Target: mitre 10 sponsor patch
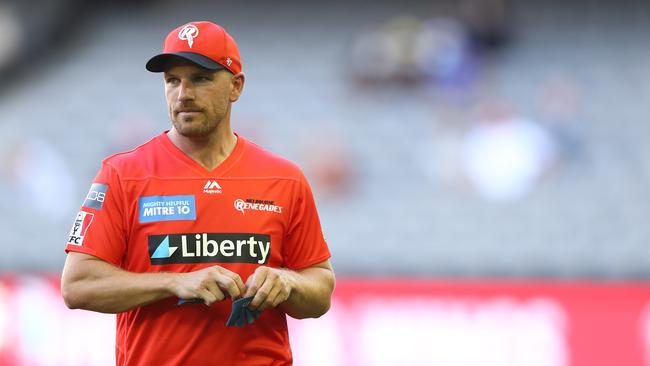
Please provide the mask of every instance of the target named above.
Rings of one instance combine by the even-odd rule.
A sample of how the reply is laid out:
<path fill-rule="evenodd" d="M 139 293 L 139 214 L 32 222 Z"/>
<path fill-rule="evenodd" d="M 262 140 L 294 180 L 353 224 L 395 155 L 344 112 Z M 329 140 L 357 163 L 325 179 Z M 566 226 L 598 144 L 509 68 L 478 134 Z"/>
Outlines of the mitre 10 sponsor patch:
<path fill-rule="evenodd" d="M 175 234 L 153 235 L 148 236 L 148 246 L 151 263 L 155 265 L 168 264 L 214 263 L 243 263 L 264 264 L 268 263 L 271 246 L 271 240 L 270 235 L 249 233 L 189 233 L 185 234 Z"/>
<path fill-rule="evenodd" d="M 144 223 L 162 221 L 187 220 L 196 220 L 195 195 L 175 195 L 173 196 L 143 196 L 138 199 L 139 222 Z"/>

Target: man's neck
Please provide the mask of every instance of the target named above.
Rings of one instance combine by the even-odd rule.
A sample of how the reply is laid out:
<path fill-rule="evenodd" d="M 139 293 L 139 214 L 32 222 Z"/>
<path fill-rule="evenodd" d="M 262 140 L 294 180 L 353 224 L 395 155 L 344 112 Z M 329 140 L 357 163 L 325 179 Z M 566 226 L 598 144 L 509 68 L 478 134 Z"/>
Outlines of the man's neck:
<path fill-rule="evenodd" d="M 221 164 L 233 151 L 237 143 L 237 138 L 230 128 L 218 129 L 208 136 L 196 137 L 187 137 L 180 134 L 173 126 L 167 134 L 171 141 L 182 151 L 207 170 L 211 171 Z"/>

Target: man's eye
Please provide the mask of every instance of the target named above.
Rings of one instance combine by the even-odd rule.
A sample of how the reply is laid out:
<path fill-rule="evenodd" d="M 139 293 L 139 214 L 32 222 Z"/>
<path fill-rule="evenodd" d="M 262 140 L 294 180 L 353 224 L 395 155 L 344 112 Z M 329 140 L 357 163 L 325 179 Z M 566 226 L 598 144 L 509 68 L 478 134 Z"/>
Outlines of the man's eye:
<path fill-rule="evenodd" d="M 176 78 L 167 78 L 166 81 L 167 84 L 174 84 L 178 83 L 178 79 Z"/>
<path fill-rule="evenodd" d="M 209 77 L 205 76 L 198 76 L 194 78 L 195 82 L 205 82 L 211 80 Z"/>

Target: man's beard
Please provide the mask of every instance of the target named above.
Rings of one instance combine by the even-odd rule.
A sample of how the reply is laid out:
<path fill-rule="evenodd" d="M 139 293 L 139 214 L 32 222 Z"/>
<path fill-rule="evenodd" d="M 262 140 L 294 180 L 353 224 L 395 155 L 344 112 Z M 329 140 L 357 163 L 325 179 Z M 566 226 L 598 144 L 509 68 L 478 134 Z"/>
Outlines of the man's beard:
<path fill-rule="evenodd" d="M 205 137 L 209 135 L 215 131 L 219 123 L 212 121 L 204 121 L 204 123 L 181 122 L 174 120 L 173 124 L 178 133 L 183 136 L 192 138 L 201 137 Z"/>

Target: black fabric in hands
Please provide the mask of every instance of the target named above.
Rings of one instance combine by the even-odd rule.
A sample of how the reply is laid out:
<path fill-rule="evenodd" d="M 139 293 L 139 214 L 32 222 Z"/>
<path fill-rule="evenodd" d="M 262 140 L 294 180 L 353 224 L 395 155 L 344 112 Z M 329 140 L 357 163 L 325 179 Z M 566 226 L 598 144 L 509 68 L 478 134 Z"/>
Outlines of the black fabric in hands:
<path fill-rule="evenodd" d="M 177 303 L 177 305 L 190 304 L 203 304 L 205 300 L 201 299 L 179 299 Z"/>
<path fill-rule="evenodd" d="M 231 313 L 225 325 L 229 327 L 236 326 L 240 328 L 247 324 L 251 324 L 257 319 L 258 319 L 261 313 L 259 310 L 252 310 L 247 307 L 251 302 L 255 296 L 250 296 L 233 301 Z"/>
<path fill-rule="evenodd" d="M 232 306 L 231 313 L 226 323 L 228 327 L 236 326 L 240 328 L 247 324 L 251 324 L 258 319 L 261 313 L 259 310 L 252 310 L 248 308 L 248 306 L 255 296 L 248 296 L 250 297 L 241 298 L 232 302 Z M 200 304 L 205 302 L 201 299 L 179 299 L 176 305 L 191 304 Z"/>

